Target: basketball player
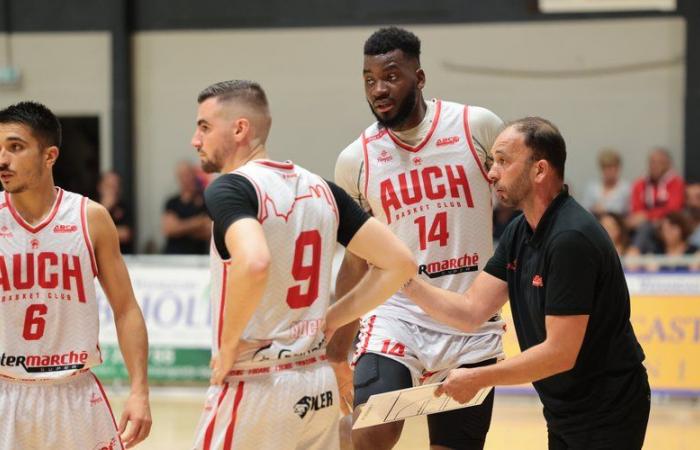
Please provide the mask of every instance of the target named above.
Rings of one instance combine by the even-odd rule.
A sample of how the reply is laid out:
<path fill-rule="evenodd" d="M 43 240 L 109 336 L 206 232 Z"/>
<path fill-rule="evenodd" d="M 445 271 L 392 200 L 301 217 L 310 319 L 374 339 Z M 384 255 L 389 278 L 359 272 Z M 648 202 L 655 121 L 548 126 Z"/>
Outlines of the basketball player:
<path fill-rule="evenodd" d="M 363 212 L 343 190 L 293 163 L 268 160 L 265 144 L 272 123 L 265 93 L 256 82 L 236 80 L 217 83 L 200 92 L 196 131 L 192 139 L 205 171 L 224 173 L 205 191 L 205 202 L 214 222 L 212 254 L 213 357 L 211 386 L 195 440 L 195 449 L 312 449 L 325 450 L 339 448 L 337 383 L 325 355 L 324 319 L 329 305 L 332 259 L 338 242 L 374 266 L 366 279 L 334 306 L 331 329 L 349 322 L 381 303 L 417 272 L 410 251 L 386 227 Z"/>
<path fill-rule="evenodd" d="M 116 227 L 105 207 L 82 196 L 55 186 L 52 172 L 61 144 L 61 126 L 53 113 L 43 105 L 32 102 L 21 102 L 0 111 L 0 180 L 5 191 L 0 202 L 0 405 L 0 450 L 59 449 L 129 449 L 147 437 L 151 426 L 147 380 L 147 334 L 141 311 L 135 300 L 127 270 L 120 253 Z M 98 339 L 98 311 L 94 277 L 99 279 L 113 311 L 119 342 L 131 382 L 131 391 L 118 427 L 102 387 L 90 369 L 102 362 Z"/>
<path fill-rule="evenodd" d="M 492 254 L 492 211 L 490 186 L 485 167 L 490 147 L 502 126 L 502 121 L 487 109 L 439 100 L 424 100 L 422 93 L 426 78 L 420 64 L 420 41 L 415 35 L 403 29 L 392 27 L 378 30 L 365 42 L 363 75 L 366 98 L 377 121 L 342 152 L 337 161 L 335 179 L 362 207 L 388 226 L 413 251 L 419 266 L 419 276 L 434 285 L 457 292 L 464 292 Z M 451 368 L 492 364 L 503 357 L 501 339 L 505 323 L 497 314 L 472 333 L 465 333 L 434 320 L 398 291 L 386 302 L 363 318 L 354 363 L 354 403 L 356 416 L 370 395 L 443 380 Z M 493 401 L 493 392 L 481 406 L 428 416 L 431 448 L 482 449 L 490 423 Z M 341 395 L 350 402 L 350 369 L 347 363 L 347 353 L 357 329 L 351 326 L 338 330 L 328 352 L 341 386 Z M 403 422 L 393 423 L 353 431 L 353 443 L 356 449 L 388 449 L 395 445 L 401 434 Z M 336 293 L 341 296 L 362 277 L 367 268 L 364 262 L 348 252 L 338 275 Z"/>

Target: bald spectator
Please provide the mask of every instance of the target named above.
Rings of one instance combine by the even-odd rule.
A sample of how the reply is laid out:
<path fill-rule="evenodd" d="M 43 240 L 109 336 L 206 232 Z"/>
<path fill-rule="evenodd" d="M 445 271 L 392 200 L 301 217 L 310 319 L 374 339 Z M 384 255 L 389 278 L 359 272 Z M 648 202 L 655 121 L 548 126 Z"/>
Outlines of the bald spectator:
<path fill-rule="evenodd" d="M 133 241 L 134 237 L 133 228 L 133 222 L 127 206 L 121 198 L 121 179 L 118 174 L 112 171 L 109 171 L 102 174 L 98 182 L 97 188 L 99 199 L 99 203 L 103 205 L 108 211 L 117 228 L 121 254 L 129 254 L 133 253 Z"/>
<path fill-rule="evenodd" d="M 655 239 L 656 227 L 661 219 L 668 215 L 668 213 L 682 210 L 684 204 L 685 184 L 682 178 L 673 170 L 671 156 L 666 149 L 658 147 L 651 151 L 648 161 L 648 174 L 636 180 L 632 189 L 631 214 L 627 222 L 631 229 L 636 229 L 636 233 L 630 253 L 651 253 L 660 251 L 659 242 Z"/>
<path fill-rule="evenodd" d="M 197 175 L 197 171 L 194 165 L 186 161 L 181 161 L 176 168 L 176 175 L 181 192 L 167 200 L 162 218 L 162 231 L 167 239 L 164 254 L 208 254 L 211 227 L 211 221 L 208 217 L 204 203 L 202 182 Z"/>
<path fill-rule="evenodd" d="M 601 179 L 590 182 L 586 189 L 581 203 L 586 208 L 593 213 L 598 215 L 606 213 L 614 213 L 620 215 L 624 215 L 629 211 L 630 193 L 630 186 L 629 182 L 620 178 L 622 161 L 618 152 L 613 149 L 607 148 L 601 150 L 598 156 L 598 163 L 601 174 Z"/>

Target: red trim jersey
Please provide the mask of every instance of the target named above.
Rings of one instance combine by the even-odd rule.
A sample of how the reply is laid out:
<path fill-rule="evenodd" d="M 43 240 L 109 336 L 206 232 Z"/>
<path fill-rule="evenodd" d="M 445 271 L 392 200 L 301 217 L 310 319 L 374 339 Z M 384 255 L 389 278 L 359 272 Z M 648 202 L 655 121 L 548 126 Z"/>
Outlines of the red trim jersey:
<path fill-rule="evenodd" d="M 258 209 L 257 219 L 262 225 L 272 259 L 266 288 L 259 305 L 243 333 L 243 339 L 273 340 L 271 345 L 253 354 L 241 354 L 234 367 L 234 371 L 254 369 L 295 367 L 296 362 L 307 361 L 311 357 L 319 358 L 326 349 L 322 323 L 329 305 L 331 289 L 331 269 L 337 241 L 339 214 L 337 204 L 329 185 L 320 177 L 296 165 L 265 160 L 255 160 L 232 172 L 248 179 L 256 189 Z M 222 259 L 215 245 L 211 247 L 213 326 L 213 354 L 217 353 L 220 347 L 228 267 L 237 261 Z"/>
<path fill-rule="evenodd" d="M 65 191 L 59 188 L 54 205 L 46 218 L 36 225 L 29 225 L 12 206 L 11 196 L 5 192 L 0 207 L 0 376 L 14 379 L 36 381 L 63 378 L 102 363 L 98 343 L 99 321 L 94 279 L 97 271 L 94 254 L 88 231 L 86 211 L 88 199 L 78 194 Z"/>
<path fill-rule="evenodd" d="M 492 208 L 490 184 L 484 164 L 485 157 L 502 126 L 500 119 L 488 110 L 437 100 L 427 108 L 426 120 L 432 121 L 424 138 L 413 147 L 404 143 L 391 131 L 375 123 L 365 130 L 360 138 L 343 151 L 336 166 L 336 182 L 378 219 L 386 224 L 413 251 L 419 266 L 419 276 L 433 285 L 456 292 L 464 292 L 492 255 Z M 466 334 L 433 319 L 398 291 L 389 300 L 367 315 L 386 315 L 441 332 L 453 334 Z M 473 334 L 502 333 L 504 324 L 500 316 L 496 316 Z"/>

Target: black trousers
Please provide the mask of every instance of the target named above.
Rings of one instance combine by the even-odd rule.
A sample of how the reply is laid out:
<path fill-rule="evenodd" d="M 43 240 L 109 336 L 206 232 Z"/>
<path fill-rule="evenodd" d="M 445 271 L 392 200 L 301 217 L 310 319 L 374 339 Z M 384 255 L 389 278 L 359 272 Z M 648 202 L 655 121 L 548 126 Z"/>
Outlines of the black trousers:
<path fill-rule="evenodd" d="M 565 430 L 548 428 L 549 450 L 640 450 L 644 442 L 650 410 L 650 388 L 644 372 L 644 380 L 637 394 L 624 407 L 627 411 L 621 416 L 617 413 L 613 419 L 597 423 L 594 427 L 584 430 L 579 429 L 573 433 Z"/>

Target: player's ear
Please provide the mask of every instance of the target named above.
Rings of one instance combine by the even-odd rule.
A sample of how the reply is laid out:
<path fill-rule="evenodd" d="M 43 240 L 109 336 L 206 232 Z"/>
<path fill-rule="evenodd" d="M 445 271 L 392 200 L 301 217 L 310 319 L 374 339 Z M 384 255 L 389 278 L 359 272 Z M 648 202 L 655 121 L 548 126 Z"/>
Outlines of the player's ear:
<path fill-rule="evenodd" d="M 426 77 L 425 73 L 422 68 L 418 68 L 416 71 L 417 82 L 417 86 L 419 89 L 423 89 L 424 85 L 425 87 Z"/>
<path fill-rule="evenodd" d="M 249 120 L 245 118 L 238 118 L 234 123 L 233 130 L 234 140 L 239 143 L 248 138 L 251 131 L 251 125 Z"/>
<path fill-rule="evenodd" d="M 52 146 L 45 149 L 43 157 L 44 163 L 47 168 L 51 169 L 55 164 L 60 152 L 58 147 Z"/>

